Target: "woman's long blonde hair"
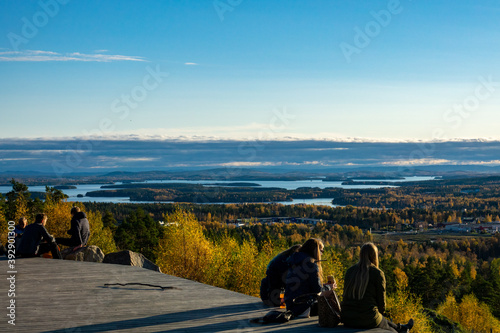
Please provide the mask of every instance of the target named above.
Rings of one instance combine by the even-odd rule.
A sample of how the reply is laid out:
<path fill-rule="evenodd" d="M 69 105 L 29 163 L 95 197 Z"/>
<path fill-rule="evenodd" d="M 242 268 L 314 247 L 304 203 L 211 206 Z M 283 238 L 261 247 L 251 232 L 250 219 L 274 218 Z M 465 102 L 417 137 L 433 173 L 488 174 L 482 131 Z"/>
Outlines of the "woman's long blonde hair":
<path fill-rule="evenodd" d="M 324 246 L 323 242 L 319 239 L 314 238 L 310 238 L 304 243 L 298 251 L 298 252 L 302 252 L 306 254 L 311 257 L 312 261 L 316 263 L 318 267 L 320 281 L 323 281 L 323 273 L 321 265 L 321 260 L 322 252 L 324 248 Z"/>
<path fill-rule="evenodd" d="M 360 251 L 360 255 L 359 262 L 356 264 L 357 268 L 355 272 L 354 278 L 348 281 L 345 281 L 345 295 L 354 299 L 359 300 L 363 298 L 367 288 L 369 280 L 369 270 L 372 265 L 378 268 L 379 264 L 378 255 L 378 248 L 372 243 L 370 242 L 363 245 Z"/>

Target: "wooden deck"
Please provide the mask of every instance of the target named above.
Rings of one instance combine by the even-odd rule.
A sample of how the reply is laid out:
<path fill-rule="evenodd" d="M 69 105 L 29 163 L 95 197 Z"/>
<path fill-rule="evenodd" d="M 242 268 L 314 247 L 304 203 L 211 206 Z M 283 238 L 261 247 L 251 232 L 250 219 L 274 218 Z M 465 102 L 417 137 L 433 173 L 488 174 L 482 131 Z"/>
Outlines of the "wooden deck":
<path fill-rule="evenodd" d="M 0 257 L 0 313 L 2 320 L 0 332 L 257 332 L 318 332 L 331 331 L 339 333 L 369 332 L 373 333 L 386 331 L 376 329 L 367 331 L 347 329 L 340 326 L 334 329 L 319 328 L 316 318 L 293 320 L 286 324 L 274 325 L 262 325 L 250 324 L 249 319 L 261 317 L 270 309 L 263 306 L 260 299 L 160 273 L 136 267 L 117 265 L 35 258 L 16 260 L 15 274 L 16 312 L 15 326 L 8 324 L 7 309 L 10 300 L 8 296 L 9 284 L 9 268 L 5 257 Z M 163 290 L 144 286 L 104 286 L 108 283 L 132 283 L 136 282 L 175 288 Z"/>

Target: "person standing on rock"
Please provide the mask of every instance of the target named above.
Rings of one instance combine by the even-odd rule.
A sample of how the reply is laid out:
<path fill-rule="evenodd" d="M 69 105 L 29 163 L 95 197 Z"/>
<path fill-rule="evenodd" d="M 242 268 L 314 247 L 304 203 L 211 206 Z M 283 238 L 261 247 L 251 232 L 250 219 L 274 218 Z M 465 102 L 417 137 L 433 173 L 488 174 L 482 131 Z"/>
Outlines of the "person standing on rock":
<path fill-rule="evenodd" d="M 54 259 L 61 259 L 61 255 L 54 237 L 48 233 L 45 227 L 47 220 L 47 214 L 37 214 L 35 218 L 35 222 L 26 227 L 17 249 L 16 249 L 18 257 L 34 257 L 39 256 L 50 251 Z"/>
<path fill-rule="evenodd" d="M 90 231 L 89 222 L 85 213 L 80 210 L 80 208 L 75 206 L 76 207 L 72 207 L 71 212 L 72 217 L 70 230 L 67 232 L 72 238 L 56 238 L 57 243 L 63 245 L 71 247 L 82 247 L 86 245 L 88 241 L 90 235 Z"/>

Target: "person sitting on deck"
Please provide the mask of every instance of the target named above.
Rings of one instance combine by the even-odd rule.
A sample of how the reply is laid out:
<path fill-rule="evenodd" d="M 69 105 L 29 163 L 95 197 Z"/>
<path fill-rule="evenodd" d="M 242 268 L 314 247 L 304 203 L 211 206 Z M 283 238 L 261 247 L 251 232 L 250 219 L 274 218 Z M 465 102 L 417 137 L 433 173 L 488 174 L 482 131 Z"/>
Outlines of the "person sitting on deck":
<path fill-rule="evenodd" d="M 16 238 L 20 238 L 22 236 L 27 225 L 27 220 L 25 217 L 21 217 L 18 222 L 18 223 L 15 227 L 14 231 L 15 235 Z"/>
<path fill-rule="evenodd" d="M 384 273 L 379 269 L 378 250 L 376 246 L 372 243 L 366 243 L 361 247 L 359 262 L 348 269 L 345 276 L 345 286 L 341 308 L 341 313 L 342 321 L 345 326 L 349 327 L 365 329 L 379 328 L 393 332 L 408 332 L 413 326 L 413 318 L 406 325 L 396 324 L 385 318 L 384 315 L 386 304 L 386 282 Z"/>
<path fill-rule="evenodd" d="M 280 305 L 280 293 L 285 287 L 286 276 L 289 268 L 286 260 L 294 253 L 300 249 L 301 245 L 295 245 L 280 253 L 271 260 L 266 269 L 266 277 L 261 280 L 260 295 L 263 302 L 267 305 L 276 307 Z"/>
<path fill-rule="evenodd" d="M 14 231 L 15 237 L 15 248 L 17 248 L 18 247 L 22 236 L 24 232 L 27 225 L 27 220 L 25 217 L 21 217 L 18 222 L 18 223 L 15 227 Z"/>
<path fill-rule="evenodd" d="M 290 267 L 287 274 L 286 282 L 285 297 L 286 309 L 291 311 L 294 317 L 306 317 L 318 315 L 317 308 L 317 303 L 310 304 L 308 303 L 297 303 L 293 301 L 298 297 L 308 294 L 319 294 L 322 290 L 322 271 L 320 262 L 322 253 L 324 249 L 324 245 L 319 239 L 311 238 L 304 243 L 298 251 L 290 256 L 287 261 Z"/>
<path fill-rule="evenodd" d="M 72 238 L 56 238 L 57 243 L 63 245 L 76 248 L 85 246 L 86 245 L 90 235 L 90 231 L 89 222 L 85 213 L 80 210 L 80 208 L 75 206 L 71 210 L 72 219 L 71 220 L 71 229 L 67 232 Z"/>
<path fill-rule="evenodd" d="M 19 243 L 19 245 L 16 249 L 18 257 L 34 257 L 39 256 L 50 251 L 54 259 L 61 259 L 61 255 L 54 237 L 48 233 L 45 227 L 47 220 L 47 215 L 43 214 L 37 214 L 34 222 L 26 227 Z M 46 242 L 42 242 L 43 239 Z"/>

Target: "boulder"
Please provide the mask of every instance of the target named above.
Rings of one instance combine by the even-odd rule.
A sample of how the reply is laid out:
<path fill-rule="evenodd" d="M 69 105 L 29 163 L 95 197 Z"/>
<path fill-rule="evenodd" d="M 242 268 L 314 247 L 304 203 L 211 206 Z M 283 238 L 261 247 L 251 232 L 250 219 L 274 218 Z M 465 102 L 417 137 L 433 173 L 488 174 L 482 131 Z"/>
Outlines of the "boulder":
<path fill-rule="evenodd" d="M 73 251 L 73 248 L 66 249 L 61 252 L 62 258 L 66 260 L 85 261 L 92 262 L 103 262 L 104 254 L 100 248 L 94 245 L 90 245 L 92 246 L 78 248 L 76 251 Z"/>
<path fill-rule="evenodd" d="M 152 262 L 146 258 L 143 254 L 126 250 L 122 251 L 108 254 L 104 257 L 103 263 L 108 263 L 125 265 L 141 267 L 147 269 L 153 270 L 154 271 L 161 272 L 160 268 Z"/>

